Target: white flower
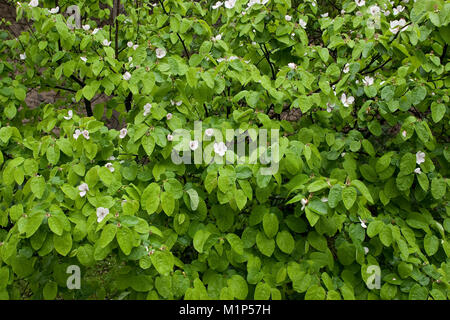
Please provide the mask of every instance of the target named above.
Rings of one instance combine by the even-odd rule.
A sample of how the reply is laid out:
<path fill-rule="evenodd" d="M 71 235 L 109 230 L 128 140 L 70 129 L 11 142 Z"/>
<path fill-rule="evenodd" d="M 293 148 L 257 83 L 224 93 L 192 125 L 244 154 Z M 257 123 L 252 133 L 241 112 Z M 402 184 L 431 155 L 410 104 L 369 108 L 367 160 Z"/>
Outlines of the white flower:
<path fill-rule="evenodd" d="M 369 251 L 369 248 L 367 247 L 363 247 L 365 253 L 366 255 Z"/>
<path fill-rule="evenodd" d="M 111 43 L 111 41 L 109 41 L 106 39 L 105 38 L 102 42 L 103 45 L 105 46 L 109 46 Z"/>
<path fill-rule="evenodd" d="M 389 16 L 390 15 L 390 11 L 388 10 L 387 10 L 383 11 L 383 12 L 385 16 Z"/>
<path fill-rule="evenodd" d="M 219 58 L 218 57 L 217 62 L 221 63 L 219 62 L 225 61 L 225 59 L 223 58 Z"/>
<path fill-rule="evenodd" d="M 77 140 L 78 138 L 82 133 L 79 129 L 76 129 L 74 134 L 73 135 L 74 139 Z"/>
<path fill-rule="evenodd" d="M 328 202 L 328 198 L 327 197 L 323 197 L 322 199 L 321 197 L 321 201 L 325 203 Z"/>
<path fill-rule="evenodd" d="M 171 100 L 171 105 L 175 105 L 180 106 L 182 103 L 181 99 L 180 101 L 177 101 Z"/>
<path fill-rule="evenodd" d="M 159 59 L 163 58 L 166 54 L 166 50 L 163 48 L 157 48 L 156 51 L 156 55 L 158 59 Z"/>
<path fill-rule="evenodd" d="M 292 17 L 289 15 L 285 15 L 285 20 L 287 21 L 291 21 Z"/>
<path fill-rule="evenodd" d="M 395 8 L 393 8 L 393 12 L 394 16 L 395 16 L 404 11 L 405 8 L 403 6 L 399 5 Z"/>
<path fill-rule="evenodd" d="M 88 31 L 90 29 L 90 25 L 83 25 L 82 28 L 86 31 Z"/>
<path fill-rule="evenodd" d="M 321 14 L 322 19 L 323 18 L 328 17 L 329 13 L 327 12 L 323 14 Z"/>
<path fill-rule="evenodd" d="M 417 168 L 413 171 L 417 174 L 421 174 L 421 168 L 419 167 Z"/>
<path fill-rule="evenodd" d="M 213 10 L 214 8 L 214 10 L 222 6 L 223 3 L 220 1 L 216 2 L 212 7 Z"/>
<path fill-rule="evenodd" d="M 348 107 L 351 103 L 352 105 L 354 101 L 354 97 L 353 96 L 349 96 L 348 99 L 345 93 L 344 92 L 341 96 L 341 101 L 345 107 Z"/>
<path fill-rule="evenodd" d="M 343 70 L 344 73 L 348 73 L 349 71 L 349 63 L 346 63 Z"/>
<path fill-rule="evenodd" d="M 227 150 L 227 146 L 222 142 L 218 142 L 220 143 L 214 143 L 214 152 L 220 156 L 224 156 Z"/>
<path fill-rule="evenodd" d="M 343 152 L 341 153 L 341 157 L 343 157 L 347 154 L 344 152 Z"/>
<path fill-rule="evenodd" d="M 402 18 L 403 19 L 398 20 L 390 21 L 390 31 L 395 34 L 400 30 L 400 27 L 404 27 L 406 24 L 406 20 Z"/>
<path fill-rule="evenodd" d="M 64 119 L 68 120 L 72 119 L 73 113 L 73 111 L 72 110 L 68 110 L 68 116 L 64 116 Z"/>
<path fill-rule="evenodd" d="M 20 58 L 21 60 L 25 60 L 26 58 L 26 53 L 22 53 L 24 54 L 20 54 Z"/>
<path fill-rule="evenodd" d="M 113 161 L 116 159 L 113 155 L 109 157 L 108 160 Z"/>
<path fill-rule="evenodd" d="M 128 61 L 130 62 L 134 59 L 132 57 L 128 57 Z"/>
<path fill-rule="evenodd" d="M 302 200 L 301 198 L 301 203 L 302 205 L 301 210 L 304 210 L 308 202 L 308 199 L 304 198 Z"/>
<path fill-rule="evenodd" d="M 402 132 L 402 136 L 406 138 L 407 134 L 406 130 L 403 130 Z"/>
<path fill-rule="evenodd" d="M 361 226 L 361 227 L 366 228 L 367 228 L 367 224 L 366 226 L 365 221 L 360 218 L 359 218 Z"/>
<path fill-rule="evenodd" d="M 39 3 L 39 1 L 37 0 L 31 0 L 29 4 L 31 7 L 37 7 Z"/>
<path fill-rule="evenodd" d="M 136 50 L 137 49 L 139 45 L 138 44 L 134 44 L 136 45 L 133 45 L 132 49 L 133 47 L 133 50 Z"/>
<path fill-rule="evenodd" d="M 360 5 L 360 7 L 365 5 L 365 0 L 355 0 L 355 2 L 359 7 Z"/>
<path fill-rule="evenodd" d="M 105 167 L 111 171 L 109 172 L 114 172 L 115 170 L 112 163 L 107 163 L 106 162 Z"/>
<path fill-rule="evenodd" d="M 167 140 L 169 141 L 173 141 L 173 136 L 170 134 L 167 135 Z"/>
<path fill-rule="evenodd" d="M 79 58 L 81 59 L 81 60 L 86 63 L 87 62 L 87 58 L 83 56 Z"/>
<path fill-rule="evenodd" d="M 172 118 L 172 115 L 173 117 L 172 113 L 167 113 L 166 117 L 168 121 L 169 120 Z"/>
<path fill-rule="evenodd" d="M 231 9 L 234 8 L 235 4 L 236 4 L 236 0 L 228 0 L 226 1 L 225 2 L 225 6 L 227 9 Z"/>
<path fill-rule="evenodd" d="M 297 66 L 296 64 L 291 62 L 292 63 L 288 63 L 288 67 L 293 70 L 294 70 L 298 67 Z"/>
<path fill-rule="evenodd" d="M 222 34 L 218 34 L 217 36 L 211 38 L 211 39 L 213 42 L 218 41 L 222 39 Z"/>
<path fill-rule="evenodd" d="M 83 129 L 82 134 L 86 140 L 89 140 L 90 139 L 88 130 L 84 130 Z"/>
<path fill-rule="evenodd" d="M 419 165 L 424 162 L 425 162 L 425 153 L 420 151 L 419 150 L 416 154 L 416 163 Z"/>
<path fill-rule="evenodd" d="M 95 34 L 99 31 L 99 28 L 95 28 L 92 32 L 92 34 L 96 35 Z"/>
<path fill-rule="evenodd" d="M 129 41 L 128 43 L 127 41 L 127 45 L 130 49 L 133 45 L 133 42 Z"/>
<path fill-rule="evenodd" d="M 195 140 L 194 141 L 190 141 L 190 144 L 189 145 L 191 150 L 194 151 L 198 148 L 199 144 L 199 142 Z"/>
<path fill-rule="evenodd" d="M 335 106 L 334 104 L 330 104 L 328 101 L 327 106 L 327 112 L 329 112 L 330 113 L 333 109 Z"/>
<path fill-rule="evenodd" d="M 55 14 L 59 12 L 59 6 L 56 7 L 49 10 L 49 11 L 51 14 Z"/>
<path fill-rule="evenodd" d="M 80 191 L 79 193 L 80 197 L 84 197 L 89 189 L 88 185 L 86 183 L 82 183 L 82 184 L 78 186 L 79 191 Z"/>
<path fill-rule="evenodd" d="M 228 59 L 228 61 L 231 61 L 239 59 L 237 56 L 230 56 Z"/>
<path fill-rule="evenodd" d="M 152 106 L 150 103 L 148 103 L 144 105 L 144 116 L 146 116 L 150 113 Z"/>
<path fill-rule="evenodd" d="M 213 136 L 214 131 L 213 130 L 212 128 L 209 128 L 205 130 L 205 131 L 206 136 L 210 136 L 209 137 Z"/>
<path fill-rule="evenodd" d="M 303 20 L 304 19 L 299 19 L 299 23 L 301 27 L 305 29 L 307 24 L 308 23 Z"/>
<path fill-rule="evenodd" d="M 100 207 L 96 209 L 97 218 L 97 222 L 99 223 L 109 214 L 109 210 L 108 208 Z"/>
<path fill-rule="evenodd" d="M 380 7 L 376 6 L 378 5 L 374 5 L 369 8 L 369 12 L 370 12 L 372 16 L 379 15 L 380 13 Z"/>
<path fill-rule="evenodd" d="M 121 129 L 120 132 L 119 136 L 122 140 L 127 134 L 127 129 L 125 128 Z"/>
<path fill-rule="evenodd" d="M 127 81 L 130 80 L 131 76 L 131 75 L 128 71 L 123 74 L 123 79 Z"/>
<path fill-rule="evenodd" d="M 373 85 L 374 81 L 374 78 L 373 78 L 369 76 L 365 76 L 363 80 L 362 80 L 365 86 L 369 86 Z"/>

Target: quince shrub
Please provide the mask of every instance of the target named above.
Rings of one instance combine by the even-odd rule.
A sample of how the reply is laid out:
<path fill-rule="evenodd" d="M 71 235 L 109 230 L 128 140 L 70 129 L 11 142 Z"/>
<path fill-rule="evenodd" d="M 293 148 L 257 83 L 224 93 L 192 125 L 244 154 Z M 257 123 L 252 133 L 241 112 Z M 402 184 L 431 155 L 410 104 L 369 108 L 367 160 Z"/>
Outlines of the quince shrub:
<path fill-rule="evenodd" d="M 0 298 L 9 299 L 448 299 L 450 275 L 449 133 L 448 93 L 450 65 L 447 52 L 450 39 L 450 3 L 442 0 L 398 1 L 346 0 L 330 1 L 258 0 L 194 1 L 172 0 L 34 1 L 15 3 L 18 20 L 25 21 L 26 28 L 17 35 L 5 20 L 0 31 L 0 169 Z M 175 142 L 170 135 L 177 129 L 194 129 L 194 121 L 202 121 L 203 129 L 227 130 L 272 129 L 279 130 L 279 170 L 268 176 L 260 173 L 261 164 L 175 164 L 170 157 Z M 30 106 L 24 101 L 31 90 L 59 92 L 55 103 Z M 67 288 L 68 266 L 81 266 L 80 289 Z M 105 125 L 114 112 L 125 125 L 122 129 Z M 78 16 L 66 12 L 73 4 L 79 9 L 80 25 L 74 27 Z M 109 97 L 106 102 L 94 103 L 100 95 Z"/>

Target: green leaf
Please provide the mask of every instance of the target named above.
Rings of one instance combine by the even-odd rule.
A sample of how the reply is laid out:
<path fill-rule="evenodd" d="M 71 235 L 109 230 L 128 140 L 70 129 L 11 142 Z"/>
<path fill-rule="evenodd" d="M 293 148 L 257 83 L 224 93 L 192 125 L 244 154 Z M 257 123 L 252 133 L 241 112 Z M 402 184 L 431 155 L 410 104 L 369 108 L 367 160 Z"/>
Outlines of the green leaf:
<path fill-rule="evenodd" d="M 134 235 L 132 231 L 127 227 L 123 226 L 119 227 L 121 228 L 117 228 L 116 235 L 117 241 L 122 251 L 125 255 L 129 255 L 130 254 L 133 247 L 133 243 Z"/>
<path fill-rule="evenodd" d="M 277 244 L 281 251 L 287 254 L 291 254 L 294 249 L 295 243 L 295 241 L 291 234 L 288 231 L 284 230 L 277 234 L 276 241 Z"/>
<path fill-rule="evenodd" d="M 196 250 L 200 253 L 204 252 L 203 251 L 203 248 L 206 242 L 211 234 L 209 231 L 203 229 L 199 229 L 195 234 L 193 240 L 193 245 L 195 249 Z"/>
<path fill-rule="evenodd" d="M 242 240 L 236 235 L 231 233 L 230 233 L 226 235 L 226 238 L 230 244 L 232 248 L 237 254 L 242 255 L 244 254 L 244 248 Z"/>
<path fill-rule="evenodd" d="M 166 276 L 170 274 L 173 270 L 174 264 L 174 259 L 171 253 L 164 250 L 165 251 L 160 251 L 158 250 L 153 253 L 150 257 L 153 265 L 159 274 Z"/>
<path fill-rule="evenodd" d="M 23 230 L 22 231 L 26 233 L 26 237 L 28 238 L 32 236 L 38 229 L 42 223 L 44 215 L 43 213 L 38 213 L 25 218 L 25 226 Z"/>
<path fill-rule="evenodd" d="M 272 238 L 277 234 L 279 225 L 278 219 L 276 215 L 272 213 L 265 213 L 263 217 L 263 227 L 264 231 L 267 236 L 267 237 Z"/>
<path fill-rule="evenodd" d="M 160 196 L 161 190 L 159 185 L 155 183 L 151 183 L 146 187 L 142 193 L 141 201 L 143 209 L 147 210 L 148 214 L 152 214 L 153 213 L 158 209 L 160 202 Z"/>
<path fill-rule="evenodd" d="M 175 208 L 175 201 L 171 193 L 166 192 L 162 192 L 161 195 L 161 204 L 162 208 L 167 215 L 170 216 L 172 215 Z"/>
<path fill-rule="evenodd" d="M 400 164 L 400 174 L 402 175 L 406 175 L 412 173 L 416 167 L 416 156 L 410 153 L 406 153 L 401 159 Z"/>
<path fill-rule="evenodd" d="M 305 295 L 305 300 L 324 300 L 325 298 L 326 293 L 324 289 L 321 286 L 317 285 L 312 285 L 314 286 L 309 287 Z"/>
<path fill-rule="evenodd" d="M 446 192 L 446 183 L 444 179 L 435 177 L 432 179 L 431 186 L 431 193 L 434 199 L 439 199 L 443 198 Z"/>
<path fill-rule="evenodd" d="M 440 103 L 441 104 L 433 103 L 432 102 L 431 108 L 432 118 L 435 123 L 437 123 L 442 120 L 446 112 L 446 108 L 444 104 Z"/>
<path fill-rule="evenodd" d="M 50 228 L 51 231 L 59 236 L 61 236 L 63 232 L 63 225 L 61 221 L 57 218 L 53 216 L 50 216 L 48 220 L 48 224 Z"/>
<path fill-rule="evenodd" d="M 350 209 L 356 201 L 357 195 L 356 189 L 350 186 L 348 186 L 342 190 L 342 197 L 344 205 L 346 209 Z"/>
<path fill-rule="evenodd" d="M 154 136 L 148 135 L 150 136 L 144 135 L 141 140 L 141 143 L 143 148 L 148 156 L 151 156 L 154 150 L 155 146 L 155 141 L 153 137 Z"/>
<path fill-rule="evenodd" d="M 372 204 L 374 203 L 374 201 L 371 195 L 369 190 L 363 182 L 359 180 L 352 180 L 351 183 L 351 185 L 355 186 L 368 201 Z"/>
<path fill-rule="evenodd" d="M 238 207 L 239 210 L 242 210 L 245 206 L 247 202 L 247 197 L 242 189 L 236 189 L 234 194 L 234 198 Z"/>
<path fill-rule="evenodd" d="M 428 256 L 432 256 L 433 255 L 438 251 L 439 245 L 439 239 L 434 235 L 427 234 L 424 239 L 424 249 Z"/>
<path fill-rule="evenodd" d="M 64 256 L 66 256 L 70 251 L 72 247 L 72 236 L 70 232 L 65 232 L 60 236 L 56 235 L 58 234 L 53 234 L 53 242 L 55 250 L 60 254 Z"/>
<path fill-rule="evenodd" d="M 328 205 L 320 200 L 315 199 L 315 200 L 310 201 L 307 207 L 310 210 L 317 214 L 322 215 L 326 215 L 328 212 Z"/>
<path fill-rule="evenodd" d="M 336 208 L 338 204 L 342 199 L 342 187 L 339 185 L 334 185 L 330 190 L 328 196 L 328 205 L 332 208 Z"/>
<path fill-rule="evenodd" d="M 98 175 L 99 176 L 101 181 L 107 186 L 111 186 L 114 181 L 114 176 L 110 170 L 108 168 L 104 167 L 100 167 L 97 171 Z"/>
<path fill-rule="evenodd" d="M 371 222 L 370 222 L 367 229 L 367 235 L 371 238 L 372 238 L 378 234 L 383 229 L 384 225 L 385 224 L 381 221 L 376 220 Z"/>
<path fill-rule="evenodd" d="M 52 281 L 50 281 L 46 283 L 43 289 L 43 296 L 45 300 L 53 300 L 55 299 L 57 295 L 58 289 L 57 283 Z"/>
<path fill-rule="evenodd" d="M 261 253 L 268 257 L 270 257 L 272 254 L 275 248 L 275 240 L 268 238 L 264 233 L 259 231 L 256 236 L 256 243 L 258 248 Z"/>
<path fill-rule="evenodd" d="M 328 187 L 328 183 L 326 181 L 320 180 L 318 180 L 312 183 L 308 186 L 308 192 L 313 193 L 311 192 L 316 192 L 323 189 Z"/>
<path fill-rule="evenodd" d="M 427 300 L 428 296 L 428 292 L 427 288 L 423 287 L 422 287 L 418 284 L 416 284 L 410 289 L 409 294 L 409 300 Z"/>
<path fill-rule="evenodd" d="M 191 209 L 192 211 L 196 211 L 198 207 L 199 203 L 199 197 L 197 191 L 194 190 L 194 189 L 190 189 L 186 191 L 188 194 L 190 199 L 190 203 Z"/>
<path fill-rule="evenodd" d="M 209 172 L 204 181 L 205 188 L 208 193 L 211 193 L 217 186 L 217 172 L 213 171 L 214 172 Z"/>
<path fill-rule="evenodd" d="M 228 287 L 230 288 L 233 295 L 235 297 L 241 300 L 243 300 L 247 298 L 248 292 L 248 287 L 247 282 L 242 276 L 238 275 L 234 275 L 229 279 L 227 281 Z"/>
<path fill-rule="evenodd" d="M 104 248 L 113 240 L 116 235 L 117 230 L 118 228 L 116 225 L 112 224 L 106 224 L 103 229 L 100 237 L 98 241 L 98 245 L 102 248 Z"/>
<path fill-rule="evenodd" d="M 268 300 L 270 299 L 271 289 L 270 285 L 266 284 L 268 283 L 259 282 L 256 286 L 254 293 L 254 299 L 257 300 Z"/>

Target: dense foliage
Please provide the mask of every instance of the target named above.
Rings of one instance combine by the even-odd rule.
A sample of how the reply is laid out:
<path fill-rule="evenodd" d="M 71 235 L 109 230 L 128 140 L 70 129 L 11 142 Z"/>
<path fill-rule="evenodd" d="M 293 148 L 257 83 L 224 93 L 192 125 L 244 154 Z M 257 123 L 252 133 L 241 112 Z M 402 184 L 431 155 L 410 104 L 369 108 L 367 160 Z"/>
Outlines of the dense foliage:
<path fill-rule="evenodd" d="M 113 1 L 33 0 L 29 3 L 10 3 L 17 7 L 17 19 L 27 23 L 20 35 L 14 34 L 5 20 L 0 26 L 0 298 L 5 299 L 446 299 L 450 297 L 449 116 L 449 81 L 450 3 L 442 0 L 337 0 L 288 0 L 164 1 L 132 0 Z M 225 135 L 225 129 L 279 129 L 279 170 L 270 175 L 261 174 L 262 163 L 176 164 L 171 159 L 175 129 L 194 129 L 194 122 L 202 120 L 202 130 L 213 129 Z M 24 101 L 31 90 L 59 92 L 55 103 L 30 106 Z M 81 266 L 81 289 L 67 288 L 68 266 Z M 80 8 L 81 28 L 70 29 L 68 9 L 73 4 Z M 211 149 L 215 137 L 200 142 L 192 135 L 191 150 Z M 381 270 L 380 287 L 368 287 L 373 265 Z M 125 125 L 114 128 L 108 122 L 114 112 Z M 233 155 L 233 149 L 215 146 L 214 153 Z M 101 103 L 94 103 L 99 95 L 109 97 Z M 274 145 L 257 151 L 269 154 Z"/>

